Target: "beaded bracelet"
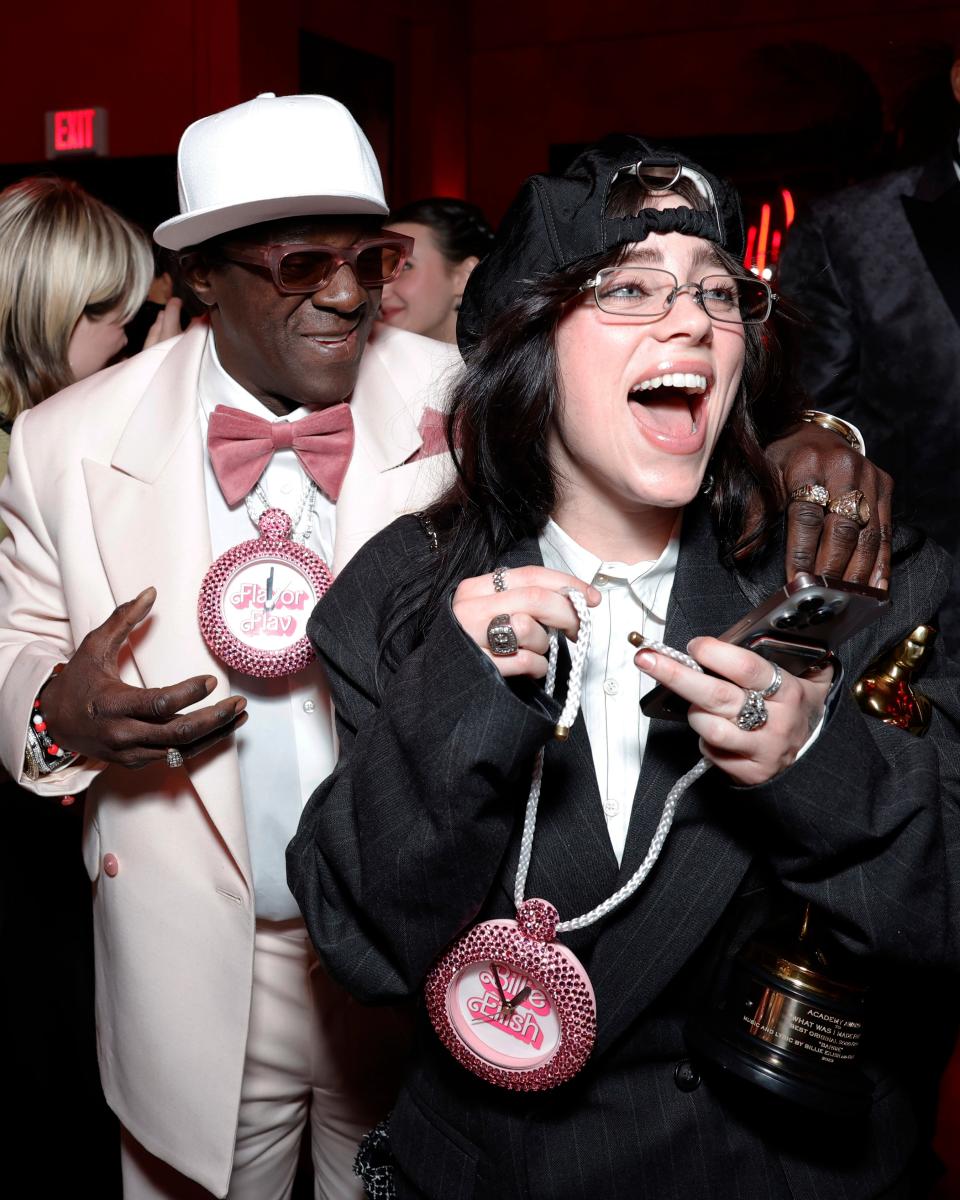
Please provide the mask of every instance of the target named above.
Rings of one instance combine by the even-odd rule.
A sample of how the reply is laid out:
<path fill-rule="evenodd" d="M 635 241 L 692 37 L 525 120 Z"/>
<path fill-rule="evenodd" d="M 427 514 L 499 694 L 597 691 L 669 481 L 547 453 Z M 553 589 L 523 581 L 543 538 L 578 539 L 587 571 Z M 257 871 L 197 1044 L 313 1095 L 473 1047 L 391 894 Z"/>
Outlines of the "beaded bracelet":
<path fill-rule="evenodd" d="M 33 710 L 27 732 L 24 761 L 24 772 L 28 778 L 34 780 L 43 775 L 49 774 L 68 766 L 76 759 L 77 755 L 63 749 L 50 735 L 41 707 L 41 699 L 42 693 L 47 684 L 63 670 L 65 663 L 58 663 L 42 686 L 33 703 Z"/>

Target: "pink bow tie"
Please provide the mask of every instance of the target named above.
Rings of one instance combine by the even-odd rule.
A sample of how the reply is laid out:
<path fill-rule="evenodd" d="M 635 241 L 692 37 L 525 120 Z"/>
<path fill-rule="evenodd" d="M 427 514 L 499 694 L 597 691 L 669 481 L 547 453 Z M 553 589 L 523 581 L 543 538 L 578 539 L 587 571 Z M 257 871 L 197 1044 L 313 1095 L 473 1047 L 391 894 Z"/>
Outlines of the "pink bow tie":
<path fill-rule="evenodd" d="M 215 474 L 227 503 L 232 506 L 245 497 L 256 484 L 277 449 L 292 448 L 306 471 L 329 498 L 336 502 L 351 457 L 354 441 L 354 427 L 349 404 L 344 402 L 315 411 L 295 421 L 270 421 L 231 407 L 218 405 L 209 421 L 207 444 Z"/>

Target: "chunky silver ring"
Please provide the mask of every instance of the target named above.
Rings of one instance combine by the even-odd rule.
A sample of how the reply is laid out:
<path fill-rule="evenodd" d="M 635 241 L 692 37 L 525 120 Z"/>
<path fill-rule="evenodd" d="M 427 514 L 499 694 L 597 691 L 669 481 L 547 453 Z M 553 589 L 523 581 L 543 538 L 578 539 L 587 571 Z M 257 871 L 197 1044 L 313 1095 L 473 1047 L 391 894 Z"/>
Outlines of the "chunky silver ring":
<path fill-rule="evenodd" d="M 505 581 L 506 567 L 499 566 L 494 569 L 492 578 L 493 582 L 494 591 L 498 593 L 505 591 L 507 586 Z"/>
<path fill-rule="evenodd" d="M 496 656 L 512 656 L 518 654 L 519 644 L 509 614 L 501 614 L 492 618 L 487 627 L 487 639 L 491 652 Z"/>
<path fill-rule="evenodd" d="M 762 694 L 758 691 L 749 688 L 746 692 L 744 703 L 736 718 L 735 722 L 740 729 L 746 731 L 752 731 L 763 726 L 767 721 L 767 713 Z"/>
<path fill-rule="evenodd" d="M 166 754 L 166 763 L 169 768 L 178 768 L 184 765 L 184 757 L 178 749 L 172 747 L 167 749 Z"/>
<path fill-rule="evenodd" d="M 824 485 L 817 483 L 808 483 L 795 488 L 790 494 L 791 501 L 809 502 L 827 508 L 831 502 L 830 493 Z"/>
<path fill-rule="evenodd" d="M 780 689 L 782 682 L 782 672 L 780 667 L 777 663 L 772 663 L 774 670 L 774 676 L 770 683 L 760 692 L 761 698 L 768 699 L 775 695 Z"/>

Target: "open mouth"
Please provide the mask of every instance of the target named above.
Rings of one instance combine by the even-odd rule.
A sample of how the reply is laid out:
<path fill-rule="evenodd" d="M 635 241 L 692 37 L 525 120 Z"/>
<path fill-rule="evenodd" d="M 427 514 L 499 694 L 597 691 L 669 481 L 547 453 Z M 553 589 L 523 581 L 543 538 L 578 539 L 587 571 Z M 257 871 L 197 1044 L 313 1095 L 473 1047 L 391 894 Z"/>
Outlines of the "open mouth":
<path fill-rule="evenodd" d="M 711 381 L 705 373 L 674 371 L 646 378 L 633 387 L 628 394 L 628 401 L 636 406 L 635 414 L 641 425 L 660 440 L 668 442 L 686 442 L 700 433 Z"/>

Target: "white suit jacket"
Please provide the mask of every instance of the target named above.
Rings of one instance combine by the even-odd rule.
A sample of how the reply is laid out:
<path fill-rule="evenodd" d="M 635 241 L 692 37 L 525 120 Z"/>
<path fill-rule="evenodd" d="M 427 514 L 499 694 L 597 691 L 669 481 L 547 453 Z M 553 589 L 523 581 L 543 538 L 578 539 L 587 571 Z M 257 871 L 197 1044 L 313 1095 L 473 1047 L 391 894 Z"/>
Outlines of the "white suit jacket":
<path fill-rule="evenodd" d="M 227 1189 L 234 1142 L 250 1004 L 255 919 L 236 750 L 228 741 L 174 771 L 161 764 L 138 772 L 86 761 L 27 786 L 50 796 L 88 789 L 84 859 L 94 886 L 97 1021 L 101 1071 L 106 1097 L 122 1122 L 147 1149 L 219 1195 Z M 14 427 L 7 479 L 0 489 L 0 516 L 12 533 L 0 545 L 0 758 L 15 779 L 21 775 L 26 730 L 33 698 L 48 675 L 117 606 L 152 584 L 159 592 L 153 613 L 135 633 L 121 662 L 125 681 L 150 688 L 207 672 L 222 681 L 208 702 L 227 696 L 227 672 L 208 650 L 198 630 L 198 589 L 211 561 L 196 383 L 207 330 L 196 329 L 72 386 L 21 417 Z M 460 358 L 452 347 L 411 334 L 381 329 L 365 353 L 352 402 L 356 433 L 355 450 L 338 500 L 334 572 L 370 537 L 398 515 L 421 508 L 437 495 L 449 472 L 446 454 L 407 462 L 423 445 L 418 428 L 424 406 L 439 408 Z M 117 859 L 116 874 L 100 870 L 106 854 Z"/>

